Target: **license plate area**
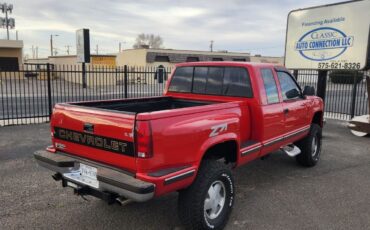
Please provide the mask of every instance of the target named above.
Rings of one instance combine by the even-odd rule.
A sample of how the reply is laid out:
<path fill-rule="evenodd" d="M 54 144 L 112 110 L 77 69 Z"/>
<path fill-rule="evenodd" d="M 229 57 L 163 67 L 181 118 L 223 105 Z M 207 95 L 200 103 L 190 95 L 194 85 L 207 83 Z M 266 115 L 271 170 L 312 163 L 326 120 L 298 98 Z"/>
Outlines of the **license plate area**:
<path fill-rule="evenodd" d="M 97 179 L 97 168 L 87 165 L 80 163 L 79 169 L 71 172 L 65 173 L 62 175 L 66 178 L 69 179 L 73 182 L 76 182 L 93 187 L 94 188 L 99 188 L 99 182 Z"/>

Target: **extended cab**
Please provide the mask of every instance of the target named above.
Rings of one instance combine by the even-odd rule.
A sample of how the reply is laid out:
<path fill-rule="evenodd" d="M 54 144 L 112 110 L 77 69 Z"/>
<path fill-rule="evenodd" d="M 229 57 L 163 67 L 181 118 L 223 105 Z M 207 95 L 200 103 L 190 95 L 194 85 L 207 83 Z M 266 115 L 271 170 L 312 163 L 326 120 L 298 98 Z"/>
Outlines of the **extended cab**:
<path fill-rule="evenodd" d="M 303 166 L 314 166 L 319 160 L 321 148 L 321 131 L 323 124 L 323 101 L 314 95 L 314 89 L 308 86 L 302 91 L 295 79 L 285 68 L 272 65 L 242 62 L 199 62 L 178 64 L 169 80 L 163 96 L 149 98 L 65 103 L 57 104 L 54 109 L 51 121 L 52 146 L 43 151 L 37 151 L 34 155 L 39 164 L 55 172 L 53 178 L 74 189 L 76 194 L 96 196 L 111 203 L 116 202 L 123 204 L 133 201 L 141 202 L 179 190 L 179 213 L 181 221 L 188 227 L 198 229 L 220 229 L 225 226 L 235 199 L 234 182 L 231 169 L 281 149 Z"/>

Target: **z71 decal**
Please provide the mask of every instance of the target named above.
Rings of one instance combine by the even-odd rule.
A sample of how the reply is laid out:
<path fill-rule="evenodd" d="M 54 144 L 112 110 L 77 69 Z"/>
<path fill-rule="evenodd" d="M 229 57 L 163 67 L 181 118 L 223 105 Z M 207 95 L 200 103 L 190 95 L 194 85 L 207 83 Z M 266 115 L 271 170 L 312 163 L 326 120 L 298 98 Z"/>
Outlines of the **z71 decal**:
<path fill-rule="evenodd" d="M 222 132 L 227 131 L 228 125 L 227 123 L 223 123 L 225 124 L 216 125 L 211 127 L 211 131 L 212 130 L 209 136 L 209 137 L 213 137 L 218 135 Z"/>

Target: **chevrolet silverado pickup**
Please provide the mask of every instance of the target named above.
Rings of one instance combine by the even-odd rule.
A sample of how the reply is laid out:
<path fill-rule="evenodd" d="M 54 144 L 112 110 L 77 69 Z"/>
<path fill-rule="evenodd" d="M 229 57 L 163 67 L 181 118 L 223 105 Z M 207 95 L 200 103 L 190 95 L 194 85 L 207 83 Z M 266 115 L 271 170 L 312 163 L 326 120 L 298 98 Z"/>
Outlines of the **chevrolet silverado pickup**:
<path fill-rule="evenodd" d="M 180 219 L 188 229 L 222 229 L 226 224 L 235 200 L 234 178 L 230 170 L 279 150 L 294 158 L 301 165 L 309 167 L 316 165 L 320 158 L 323 121 L 323 101 L 314 95 L 314 88 L 307 85 L 303 91 L 287 69 L 270 64 L 239 62 L 195 62 L 178 64 L 172 74 L 162 96 L 158 97 L 66 103 L 55 104 L 51 120 L 51 131 L 52 145 L 44 150 L 35 152 L 34 156 L 39 164 L 53 171 L 53 178 L 57 181 L 61 181 L 63 187 L 72 187 L 77 195 L 91 195 L 112 203 L 126 204 L 133 201 L 141 202 L 173 192 L 178 192 L 178 211 Z"/>

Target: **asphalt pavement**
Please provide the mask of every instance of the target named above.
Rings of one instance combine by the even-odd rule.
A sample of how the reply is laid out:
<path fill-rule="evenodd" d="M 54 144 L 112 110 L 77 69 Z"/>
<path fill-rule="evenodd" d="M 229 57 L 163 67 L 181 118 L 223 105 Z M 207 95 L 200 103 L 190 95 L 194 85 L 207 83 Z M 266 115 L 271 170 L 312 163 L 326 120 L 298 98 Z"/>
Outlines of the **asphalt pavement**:
<path fill-rule="evenodd" d="M 370 229 L 370 137 L 361 138 L 353 136 L 343 123 L 329 120 L 324 130 L 322 158 L 319 164 L 313 168 L 303 168 L 297 165 L 294 160 L 280 152 L 275 153 L 265 160 L 257 160 L 236 170 L 236 202 L 226 229 L 326 229 Z M 133 203 L 123 207 L 116 205 L 109 206 L 98 199 L 88 197 L 88 202 L 74 195 L 71 189 L 61 187 L 60 183 L 52 180 L 51 172 L 37 165 L 32 155 L 33 151 L 42 149 L 50 143 L 49 124 L 0 127 L 0 229 L 182 229 L 177 214 L 177 193 L 155 199 L 146 203 Z"/>

